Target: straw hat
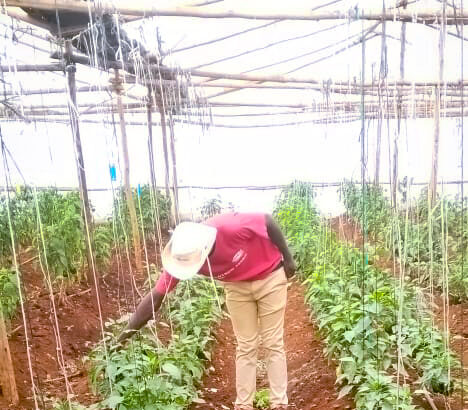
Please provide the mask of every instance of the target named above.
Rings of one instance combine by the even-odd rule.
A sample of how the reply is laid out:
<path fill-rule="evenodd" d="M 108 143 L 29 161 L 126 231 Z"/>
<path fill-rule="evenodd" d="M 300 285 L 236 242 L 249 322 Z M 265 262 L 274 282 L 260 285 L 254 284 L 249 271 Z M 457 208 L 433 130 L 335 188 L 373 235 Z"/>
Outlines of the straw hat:
<path fill-rule="evenodd" d="M 162 255 L 162 262 L 165 269 L 170 275 L 178 279 L 184 280 L 193 278 L 199 271 L 205 262 L 215 242 L 217 230 L 213 227 L 199 223 L 189 222 L 182 222 L 176 227 L 170 240 L 164 249 Z"/>

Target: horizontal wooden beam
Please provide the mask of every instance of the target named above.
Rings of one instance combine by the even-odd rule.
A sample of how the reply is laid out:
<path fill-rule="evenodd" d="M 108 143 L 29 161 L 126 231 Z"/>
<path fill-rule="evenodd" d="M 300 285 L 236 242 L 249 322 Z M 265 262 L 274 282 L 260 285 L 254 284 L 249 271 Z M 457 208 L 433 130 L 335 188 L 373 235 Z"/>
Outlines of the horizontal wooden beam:
<path fill-rule="evenodd" d="M 22 72 L 30 72 L 53 71 L 64 71 L 65 65 L 61 63 L 51 63 L 47 64 L 29 64 L 7 65 L 0 65 L 0 71 L 4 73 L 13 72 L 11 73 Z"/>
<path fill-rule="evenodd" d="M 116 2 L 111 0 L 101 0 L 97 2 L 87 2 L 79 0 L 4 0 L 5 6 L 30 7 L 51 10 L 62 10 L 82 12 L 95 11 L 109 13 L 118 13 L 128 15 L 145 17 L 158 16 L 170 16 L 223 19 L 228 18 L 234 18 L 260 20 L 310 20 L 314 21 L 325 20 L 365 20 L 380 21 L 384 20 L 430 24 L 442 20 L 442 10 L 434 8 L 388 10 L 384 12 L 380 9 L 356 9 L 329 11 L 315 11 L 311 8 L 306 7 L 294 9 L 279 7 L 272 3 L 267 10 L 252 6 L 241 6 L 231 9 L 221 6 L 204 9 L 196 7 L 167 7 L 159 6 L 152 0 L 137 0 Z M 468 24 L 468 13 L 461 14 L 449 9 L 446 13 L 447 24 Z"/>
<path fill-rule="evenodd" d="M 378 82 L 359 84 L 354 84 L 349 80 L 341 80 L 333 81 L 325 79 L 321 79 L 308 77 L 295 77 L 279 75 L 255 74 L 228 73 L 193 69 L 188 69 L 180 68 L 176 69 L 162 66 L 157 67 L 161 72 L 182 73 L 190 73 L 192 77 L 203 77 L 213 79 L 224 79 L 245 81 L 262 82 L 287 83 L 318 84 L 324 87 L 342 86 L 371 87 L 375 88 L 378 87 Z M 418 81 L 414 82 L 397 80 L 398 81 L 388 81 L 388 84 L 394 86 L 421 87 L 432 87 L 441 85 L 438 81 Z M 441 86 L 448 87 L 462 87 L 462 81 L 444 81 Z M 463 86 L 468 86 L 468 80 L 463 82 Z"/>

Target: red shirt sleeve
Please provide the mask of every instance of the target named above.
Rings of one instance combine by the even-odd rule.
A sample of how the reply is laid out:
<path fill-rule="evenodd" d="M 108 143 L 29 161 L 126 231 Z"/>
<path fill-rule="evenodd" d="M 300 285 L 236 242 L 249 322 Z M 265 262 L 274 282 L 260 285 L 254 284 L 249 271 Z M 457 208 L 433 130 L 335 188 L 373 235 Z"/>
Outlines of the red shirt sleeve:
<path fill-rule="evenodd" d="M 156 291 L 161 294 L 165 295 L 171 292 L 177 285 L 179 281 L 179 280 L 170 275 L 166 270 L 163 270 L 163 271 L 158 280 L 155 286 Z"/>

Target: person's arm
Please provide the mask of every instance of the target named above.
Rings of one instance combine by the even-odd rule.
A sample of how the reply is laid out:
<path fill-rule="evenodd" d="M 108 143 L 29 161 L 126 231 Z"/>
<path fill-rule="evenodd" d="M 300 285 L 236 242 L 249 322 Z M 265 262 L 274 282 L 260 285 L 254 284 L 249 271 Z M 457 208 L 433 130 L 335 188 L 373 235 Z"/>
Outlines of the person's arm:
<path fill-rule="evenodd" d="M 144 297 L 141 301 L 137 307 L 128 324 L 126 328 L 120 336 L 117 342 L 123 342 L 127 339 L 131 337 L 153 317 L 157 313 L 160 308 L 165 296 L 166 295 L 162 294 L 155 289 L 154 289 Z"/>
<path fill-rule="evenodd" d="M 265 218 L 266 222 L 267 232 L 270 239 L 277 247 L 280 251 L 283 256 L 283 261 L 284 269 L 288 278 L 291 278 L 295 273 L 296 269 L 296 265 L 290 252 L 283 234 L 279 226 L 274 220 L 271 215 L 267 214 Z"/>

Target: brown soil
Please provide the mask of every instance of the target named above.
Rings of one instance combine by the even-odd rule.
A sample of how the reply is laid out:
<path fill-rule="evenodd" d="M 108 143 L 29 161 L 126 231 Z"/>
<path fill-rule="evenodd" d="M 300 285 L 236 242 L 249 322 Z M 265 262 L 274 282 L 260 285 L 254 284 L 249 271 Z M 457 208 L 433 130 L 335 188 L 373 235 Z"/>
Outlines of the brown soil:
<path fill-rule="evenodd" d="M 60 332 L 60 339 L 70 392 L 76 400 L 84 404 L 89 404 L 97 400 L 90 391 L 87 372 L 82 359 L 94 344 L 102 338 L 101 322 L 97 307 L 96 300 L 87 284 L 83 283 L 77 283 L 58 289 L 54 289 L 54 298 Z M 48 398 L 52 397 L 65 399 L 67 392 L 63 371 L 60 370 L 54 325 L 55 321 L 49 292 L 45 289 L 43 275 L 38 266 L 30 262 L 21 268 L 27 301 L 25 305 L 33 375 L 36 387 L 39 408 L 49 408 L 51 404 Z M 118 258 L 115 258 L 106 276 L 100 278 L 99 291 L 102 313 L 102 323 L 111 318 L 117 318 L 125 313 L 133 311 L 136 303 L 140 298 L 136 289 L 141 289 L 147 275 L 130 274 L 130 266 L 123 255 L 124 259 L 119 269 Z M 26 351 L 25 333 L 20 312 L 11 324 L 9 342 L 20 401 L 19 406 L 9 406 L 0 395 L 0 409 L 34 409 L 34 403 L 32 399 L 31 378 Z M 148 247 L 150 263 L 156 260 L 154 248 Z"/>
<path fill-rule="evenodd" d="M 459 357 L 464 365 L 464 377 L 468 380 L 468 302 L 464 302 L 457 304 L 450 304 L 449 325 L 451 338 L 450 343 L 451 348 Z M 331 220 L 331 229 L 338 234 L 340 239 L 349 242 L 357 247 L 362 247 L 363 241 L 363 236 L 359 225 L 345 216 L 339 216 Z M 444 409 L 461 410 L 468 409 L 468 394 L 464 394 L 464 407 L 461 398 L 459 394 L 455 394 L 447 400 L 443 395 L 433 395 L 434 402 L 438 409 Z M 394 261 L 390 256 L 386 258 L 376 258 L 375 264 L 381 269 L 385 271 L 390 272 L 397 276 L 400 274 L 399 264 Z M 440 293 L 435 293 L 435 306 L 433 306 L 433 311 L 435 320 L 439 327 L 443 330 L 444 323 L 444 319 L 442 297 Z M 416 403 L 430 410 L 431 408 L 425 399 Z M 459 378 L 462 376 L 460 372 L 454 375 Z M 374 240 L 370 238 L 371 243 Z M 465 388 L 467 384 L 465 381 Z"/>
<path fill-rule="evenodd" d="M 346 397 L 337 401 L 336 374 L 335 364 L 328 362 L 323 353 L 324 345 L 321 339 L 318 335 L 317 328 L 309 318 L 304 302 L 303 290 L 299 284 L 293 281 L 288 294 L 288 302 L 285 321 L 285 340 L 288 364 L 288 375 L 289 379 L 288 392 L 291 409 L 307 410 L 312 409 L 328 410 L 337 409 L 352 409 L 354 406 L 353 399 Z M 206 403 L 192 405 L 191 410 L 212 409 L 232 409 L 235 398 L 235 350 L 236 342 L 229 319 L 224 319 L 218 328 L 214 350 L 211 371 L 204 379 L 201 394 Z M 263 368 L 260 354 L 257 385 L 259 389 L 267 386 L 266 376 Z"/>

